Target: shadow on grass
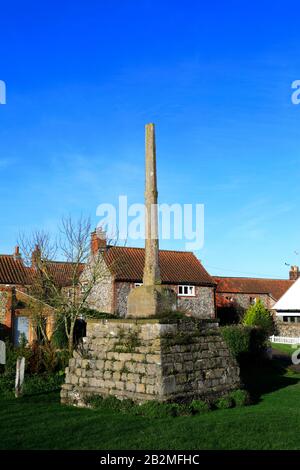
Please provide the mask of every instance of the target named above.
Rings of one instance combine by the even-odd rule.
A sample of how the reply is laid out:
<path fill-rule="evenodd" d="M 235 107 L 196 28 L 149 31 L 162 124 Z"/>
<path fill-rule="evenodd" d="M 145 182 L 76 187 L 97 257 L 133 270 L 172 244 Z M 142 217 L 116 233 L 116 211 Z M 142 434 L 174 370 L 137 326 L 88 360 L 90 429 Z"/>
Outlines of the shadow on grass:
<path fill-rule="evenodd" d="M 36 403 L 45 403 L 43 402 L 51 403 L 55 403 L 60 404 L 60 398 L 59 389 L 56 390 L 32 393 L 31 394 L 27 393 L 23 395 L 18 398 L 16 398 L 13 392 L 8 392 L 4 395 L 0 395 L 0 398 L 10 401 L 14 403 L 32 403 L 33 400 Z"/>
<path fill-rule="evenodd" d="M 24 400 L 28 398 L 29 399 L 43 397 L 51 396 L 55 397 L 59 397 L 60 389 L 61 388 L 56 388 L 51 390 L 45 391 L 38 391 L 30 393 L 25 393 L 22 397 L 23 401 Z M 56 399 L 57 401 L 57 398 Z"/>
<path fill-rule="evenodd" d="M 242 363 L 240 366 L 241 374 L 241 379 L 245 387 L 249 392 L 254 403 L 257 403 L 261 401 L 261 396 L 289 386 L 297 384 L 300 380 L 299 374 L 294 376 L 288 376 L 289 367 L 291 363 L 289 356 L 283 355 L 275 355 L 272 360 L 258 361 L 254 361 L 246 363 Z"/>

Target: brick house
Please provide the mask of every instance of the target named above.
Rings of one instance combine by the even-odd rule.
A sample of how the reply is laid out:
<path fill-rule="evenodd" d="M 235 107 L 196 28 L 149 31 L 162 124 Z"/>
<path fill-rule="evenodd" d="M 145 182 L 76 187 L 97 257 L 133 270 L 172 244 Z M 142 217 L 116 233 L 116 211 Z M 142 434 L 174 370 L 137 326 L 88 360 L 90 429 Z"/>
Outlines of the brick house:
<path fill-rule="evenodd" d="M 90 307 L 99 311 L 125 316 L 127 311 L 127 299 L 129 291 L 142 283 L 144 263 L 144 249 L 107 245 L 105 237 L 101 238 L 94 232 L 91 238 L 91 255 L 100 254 L 100 265 L 102 273 L 98 282 L 94 287 L 89 298 Z M 39 302 L 30 295 L 32 286 L 37 273 L 34 260 L 38 253 L 33 253 L 31 266 L 26 266 L 21 257 L 17 246 L 15 252 L 11 255 L 0 255 L 0 337 L 8 336 L 18 343 L 21 332 L 31 343 L 37 335 L 32 313 L 34 302 Z M 215 282 L 192 252 L 185 252 L 161 250 L 159 255 L 162 283 L 175 291 L 177 295 L 177 307 L 188 314 L 203 318 L 215 318 Z M 55 281 L 56 285 L 63 289 L 69 290 L 74 269 L 71 263 L 55 261 L 47 261 L 47 269 Z M 46 326 L 48 337 L 53 333 L 54 311 L 51 307 L 44 304 L 46 315 Z M 83 265 L 79 268 L 82 272 L 81 283 L 84 289 L 85 270 Z"/>
<path fill-rule="evenodd" d="M 294 282 L 296 273 L 294 269 L 298 267 L 292 267 L 290 274 L 290 279 L 286 280 L 276 279 L 233 277 L 218 277 L 214 276 L 213 278 L 217 285 L 216 290 L 216 302 L 217 316 L 220 320 L 220 324 L 225 324 L 238 322 L 250 305 L 254 304 L 259 298 L 270 311 L 274 305 L 291 286 Z"/>
<path fill-rule="evenodd" d="M 30 293 L 30 288 L 33 284 L 36 273 L 34 262 L 35 252 L 33 255 L 32 266 L 26 266 L 23 261 L 19 252 L 19 248 L 17 246 L 13 255 L 5 254 L 0 255 L 0 339 L 8 337 L 18 344 L 21 334 L 24 334 L 29 343 L 35 340 L 37 336 L 37 332 L 33 319 L 33 309 L 37 306 L 42 306 L 43 312 L 45 316 L 47 334 L 50 338 L 53 330 L 54 316 L 54 309 L 45 303 L 38 302 Z M 47 263 L 47 268 L 52 277 L 55 279 L 55 284 L 63 288 L 67 288 L 70 283 L 71 269 L 70 263 L 52 261 Z"/>
<path fill-rule="evenodd" d="M 13 333 L 14 325 L 16 330 L 18 319 L 15 320 L 15 312 L 17 305 L 17 293 L 26 290 L 26 286 L 30 283 L 30 273 L 24 265 L 20 256 L 18 247 L 16 247 L 14 254 L 10 255 L 4 254 L 0 255 L 0 333 L 1 337 L 11 336 Z"/>
<path fill-rule="evenodd" d="M 100 282 L 94 287 L 89 299 L 90 307 L 99 311 L 115 314 L 124 317 L 127 312 L 127 300 L 130 290 L 142 284 L 145 252 L 143 248 L 136 248 L 117 246 L 106 246 L 105 239 L 98 238 L 94 232 L 91 243 L 93 253 L 102 252 L 102 263 L 103 275 Z M 192 252 L 160 250 L 159 257 L 162 284 L 174 290 L 177 295 L 177 308 L 186 312 L 191 315 L 202 318 L 215 318 L 215 282 Z"/>

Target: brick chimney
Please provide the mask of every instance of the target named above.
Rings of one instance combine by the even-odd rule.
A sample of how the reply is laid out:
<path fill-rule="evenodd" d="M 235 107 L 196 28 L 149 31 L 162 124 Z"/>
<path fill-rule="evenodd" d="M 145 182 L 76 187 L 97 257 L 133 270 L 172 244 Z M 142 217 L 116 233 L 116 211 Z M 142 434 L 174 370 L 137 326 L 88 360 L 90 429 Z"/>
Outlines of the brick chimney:
<path fill-rule="evenodd" d="M 21 256 L 19 246 L 15 246 L 14 255 L 13 255 L 15 260 L 17 260 L 21 259 Z"/>
<path fill-rule="evenodd" d="M 299 268 L 298 266 L 291 266 L 290 273 L 289 271 L 289 276 L 290 280 L 296 280 L 300 277 L 300 273 Z"/>
<path fill-rule="evenodd" d="M 101 229 L 97 229 L 91 233 L 91 253 L 96 255 L 99 251 L 102 252 L 106 250 L 107 243 L 106 236 L 106 232 Z"/>
<path fill-rule="evenodd" d="M 33 251 L 31 256 L 31 260 L 32 266 L 37 267 L 38 264 L 41 259 L 41 250 L 39 246 L 37 245 L 35 245 L 35 249 Z"/>

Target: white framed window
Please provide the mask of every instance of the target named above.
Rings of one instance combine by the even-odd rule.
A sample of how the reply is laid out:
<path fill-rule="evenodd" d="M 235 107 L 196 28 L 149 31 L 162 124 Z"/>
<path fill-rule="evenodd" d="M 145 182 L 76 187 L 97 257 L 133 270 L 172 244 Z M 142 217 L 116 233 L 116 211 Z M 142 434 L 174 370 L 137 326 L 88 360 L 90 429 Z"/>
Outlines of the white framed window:
<path fill-rule="evenodd" d="M 143 285 L 143 283 L 137 283 L 139 282 L 135 283 L 134 284 L 135 289 L 137 287 L 139 287 Z"/>
<path fill-rule="evenodd" d="M 81 294 L 85 294 L 88 288 L 88 282 L 83 282 L 81 285 Z"/>
<path fill-rule="evenodd" d="M 195 286 L 191 285 L 178 285 L 178 296 L 191 296 L 189 297 L 195 296 Z"/>

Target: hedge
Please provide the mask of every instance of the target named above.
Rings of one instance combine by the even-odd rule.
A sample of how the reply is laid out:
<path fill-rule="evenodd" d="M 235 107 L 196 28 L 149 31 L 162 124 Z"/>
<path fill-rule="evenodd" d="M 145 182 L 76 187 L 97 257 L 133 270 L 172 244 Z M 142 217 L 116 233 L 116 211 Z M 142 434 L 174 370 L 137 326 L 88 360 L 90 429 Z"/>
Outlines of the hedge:
<path fill-rule="evenodd" d="M 239 325 L 233 325 L 229 326 L 225 326 L 220 328 L 222 336 L 229 348 L 234 357 L 240 362 L 244 360 L 250 359 L 252 357 L 259 357 L 265 351 L 267 344 L 268 335 L 264 330 L 258 327 L 251 327 Z"/>

